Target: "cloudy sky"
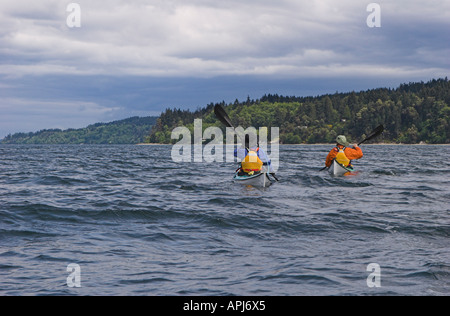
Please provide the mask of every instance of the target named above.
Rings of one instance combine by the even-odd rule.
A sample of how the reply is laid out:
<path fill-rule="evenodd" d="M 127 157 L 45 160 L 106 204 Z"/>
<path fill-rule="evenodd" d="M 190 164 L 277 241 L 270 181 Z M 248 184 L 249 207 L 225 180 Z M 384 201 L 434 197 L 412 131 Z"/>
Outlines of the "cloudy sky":
<path fill-rule="evenodd" d="M 103 122 L 135 116 L 157 115 L 168 107 L 196 109 L 212 102 L 243 100 L 249 97 L 256 99 L 267 93 L 303 96 L 338 92 L 357 91 L 380 87 L 396 87 L 401 83 L 450 76 L 450 0 L 378 0 L 381 10 L 381 27 L 370 28 L 367 24 L 369 0 L 243 0 L 214 1 L 210 0 L 38 0 L 0 0 L 0 139 L 9 133 L 34 131 L 46 128 L 75 128 L 98 122 Z M 72 1 L 80 5 L 81 27 L 69 27 L 67 7 Z"/>

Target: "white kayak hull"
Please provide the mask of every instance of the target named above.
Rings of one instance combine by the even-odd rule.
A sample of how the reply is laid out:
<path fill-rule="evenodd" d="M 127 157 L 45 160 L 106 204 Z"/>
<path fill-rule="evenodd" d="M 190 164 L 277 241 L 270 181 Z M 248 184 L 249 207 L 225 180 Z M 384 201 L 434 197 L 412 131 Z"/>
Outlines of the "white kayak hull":
<path fill-rule="evenodd" d="M 334 176 L 343 176 L 352 172 L 353 172 L 353 169 L 347 168 L 340 164 L 335 161 L 333 161 L 333 163 L 329 169 L 329 173 Z"/>
<path fill-rule="evenodd" d="M 239 184 L 257 187 L 266 188 L 264 187 L 269 187 L 272 183 L 266 172 L 264 172 L 256 175 L 250 176 L 240 176 L 236 173 L 233 179 L 235 183 L 239 183 Z"/>

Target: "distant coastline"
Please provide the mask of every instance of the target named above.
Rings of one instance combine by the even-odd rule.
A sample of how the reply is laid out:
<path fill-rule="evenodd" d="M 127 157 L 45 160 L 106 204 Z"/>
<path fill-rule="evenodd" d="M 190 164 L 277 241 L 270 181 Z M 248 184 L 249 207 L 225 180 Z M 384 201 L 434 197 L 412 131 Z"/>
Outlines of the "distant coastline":
<path fill-rule="evenodd" d="M 377 144 L 390 145 L 413 144 L 419 145 L 436 144 L 450 144 L 450 81 L 446 78 L 423 82 L 403 84 L 396 89 L 381 88 L 360 92 L 340 93 L 311 97 L 303 97 L 272 95 L 264 95 L 261 99 L 255 100 L 248 99 L 244 102 L 210 104 L 193 112 L 189 110 L 168 109 L 158 117 L 134 117 L 108 123 L 97 123 L 81 129 L 47 129 L 36 132 L 11 134 L 0 140 L 0 144 L 127 144 L 150 145 L 173 144 L 172 131 L 177 127 L 184 126 L 193 132 L 195 119 L 202 119 L 202 132 L 209 127 L 225 128 L 216 117 L 213 110 L 216 105 L 221 105 L 227 112 L 234 126 L 250 127 L 273 126 L 279 127 L 279 134 L 276 139 L 268 135 L 269 139 L 279 140 L 280 144 L 305 145 L 333 144 L 337 135 L 345 134 L 350 140 L 364 139 L 366 134 L 371 132 L 375 126 L 383 124 L 385 128 L 384 133 L 376 140 Z"/>
<path fill-rule="evenodd" d="M 125 144 L 127 143 L 121 144 L 86 144 L 82 143 L 76 144 L 66 144 L 62 143 L 54 144 L 21 144 L 1 143 L 0 141 L 0 146 L 14 146 L 18 145 L 22 146 L 31 145 L 29 146 L 38 145 L 56 145 L 54 146 L 62 145 L 85 146 L 97 145 L 108 146 L 120 145 L 141 146 L 173 146 L 173 144 L 157 143 L 141 143 Z M 403 143 L 372 143 L 368 144 L 363 144 L 359 147 L 374 146 L 450 146 L 449 143 L 434 144 L 424 143 L 413 143 L 409 144 Z M 337 145 L 334 143 L 316 143 L 312 144 L 302 143 L 297 144 L 279 144 L 280 147 L 289 146 L 332 146 L 330 147 Z M 238 146 L 241 144 L 234 144 Z"/>
<path fill-rule="evenodd" d="M 270 126 L 279 127 L 280 144 L 311 144 L 332 143 L 338 135 L 343 134 L 354 141 L 363 138 L 377 126 L 383 123 L 385 130 L 377 142 L 413 144 L 427 143 L 432 144 L 450 144 L 450 81 L 446 78 L 431 80 L 427 82 L 413 82 L 402 84 L 397 89 L 383 88 L 357 92 L 339 93 L 307 97 L 286 96 L 269 94 L 255 100 L 248 97 L 246 101 L 237 101 L 228 104 L 222 103 L 210 104 L 195 111 L 176 109 L 167 109 L 159 118 L 151 133 L 149 143 L 172 143 L 171 132 L 175 127 L 184 126 L 193 132 L 195 119 L 202 119 L 202 129 L 215 126 L 225 128 L 217 119 L 213 111 L 216 106 L 221 106 L 227 113 L 233 126 L 252 127 Z"/>
<path fill-rule="evenodd" d="M 0 141 L 1 144 L 72 144 L 76 145 L 83 144 L 134 144 L 147 142 L 152 128 L 157 121 L 157 117 L 132 117 L 127 119 L 104 123 L 96 123 L 85 128 L 60 130 L 62 129 L 46 129 L 36 132 L 11 134 L 7 136 Z"/>
<path fill-rule="evenodd" d="M 450 146 L 448 143 L 436 144 L 422 143 L 424 142 L 411 144 L 401 143 L 389 143 L 385 142 L 387 143 L 376 143 L 364 144 L 360 145 L 360 147 L 371 146 Z M 297 144 L 279 144 L 279 146 L 334 146 L 337 144 L 333 143 L 318 143 L 312 144 L 301 143 Z M 140 143 L 134 145 L 141 146 L 173 146 L 173 144 L 155 143 Z"/>

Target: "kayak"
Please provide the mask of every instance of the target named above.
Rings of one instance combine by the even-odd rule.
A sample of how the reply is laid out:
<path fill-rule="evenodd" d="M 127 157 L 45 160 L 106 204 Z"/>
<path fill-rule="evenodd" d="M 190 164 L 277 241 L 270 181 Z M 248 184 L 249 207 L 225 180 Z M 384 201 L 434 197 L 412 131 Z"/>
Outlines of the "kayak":
<path fill-rule="evenodd" d="M 272 183 L 269 177 L 267 172 L 257 173 L 259 174 L 248 176 L 250 175 L 244 175 L 240 176 L 237 171 L 233 179 L 235 183 L 238 183 L 244 185 L 248 185 L 256 187 L 269 187 Z"/>
<path fill-rule="evenodd" d="M 340 164 L 334 160 L 333 163 L 329 169 L 330 174 L 334 176 L 342 176 L 351 174 L 354 170 L 353 168 L 345 167 L 344 165 Z"/>

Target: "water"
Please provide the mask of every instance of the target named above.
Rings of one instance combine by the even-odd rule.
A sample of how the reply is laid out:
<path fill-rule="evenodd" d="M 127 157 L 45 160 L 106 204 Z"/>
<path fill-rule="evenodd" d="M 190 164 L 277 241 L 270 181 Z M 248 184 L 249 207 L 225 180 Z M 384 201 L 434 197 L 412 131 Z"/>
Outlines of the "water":
<path fill-rule="evenodd" d="M 361 172 L 355 177 L 333 178 L 326 172 L 318 173 L 331 146 L 281 146 L 279 182 L 267 189 L 244 188 L 232 184 L 231 178 L 235 165 L 227 163 L 205 164 L 176 164 L 170 160 L 171 146 L 0 146 L 0 295 L 290 295 L 450 295 L 450 146 L 363 146 L 365 157 L 354 165 Z M 73 262 L 80 267 L 80 288 L 69 288 L 67 266 Z M 367 280 L 371 272 L 366 270 L 370 263 L 376 263 L 381 267 L 380 287 L 368 287 Z"/>

